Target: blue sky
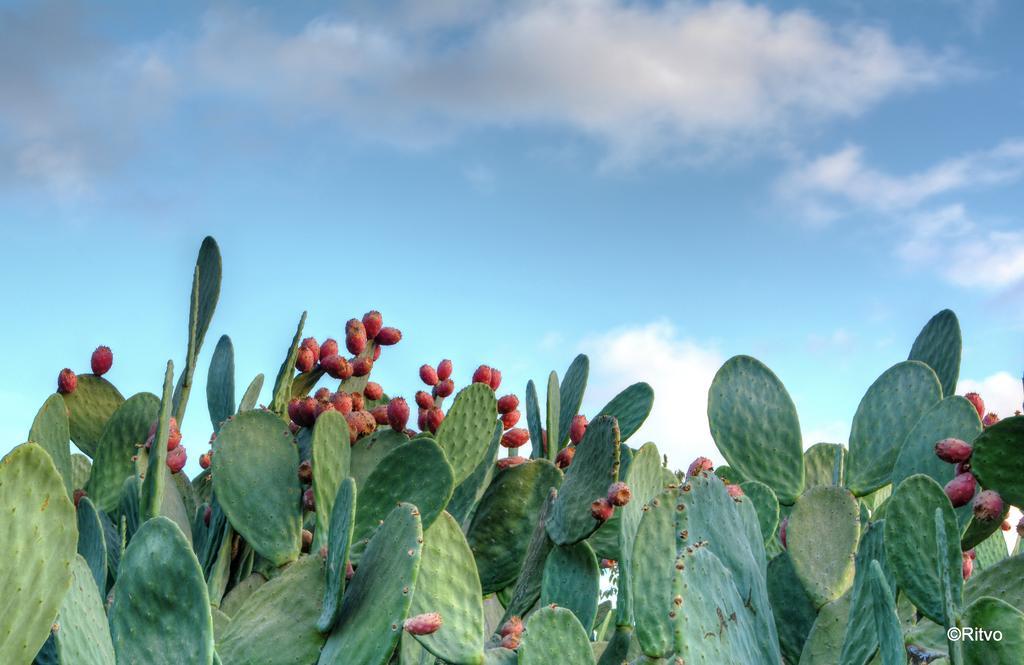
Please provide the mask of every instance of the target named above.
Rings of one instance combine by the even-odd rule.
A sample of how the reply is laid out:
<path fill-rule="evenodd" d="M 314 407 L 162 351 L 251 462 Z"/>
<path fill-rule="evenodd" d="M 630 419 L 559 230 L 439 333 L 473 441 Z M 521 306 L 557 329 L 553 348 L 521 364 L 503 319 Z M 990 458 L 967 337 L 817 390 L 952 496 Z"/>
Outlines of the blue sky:
<path fill-rule="evenodd" d="M 202 376 L 218 335 L 233 336 L 241 386 L 259 371 L 273 377 L 303 308 L 313 336 L 343 335 L 344 320 L 375 307 L 406 334 L 375 372 L 390 394 L 412 394 L 419 364 L 452 357 L 460 386 L 481 361 L 502 368 L 509 392 L 588 351 L 593 363 L 589 412 L 634 380 L 649 380 L 658 392 L 654 415 L 641 435 L 656 440 L 678 466 L 712 449 L 704 413 L 707 385 L 720 363 L 738 352 L 758 356 L 778 373 L 797 402 L 807 442 L 844 439 L 861 394 L 880 372 L 905 357 L 919 328 L 942 307 L 957 311 L 964 331 L 963 389 L 980 388 L 994 410 L 1006 414 L 1020 403 L 1024 347 L 1024 188 L 1024 48 L 1018 40 L 1024 6 L 1006 1 L 767 3 L 675 3 L 562 0 L 512 3 L 449 1 L 245 8 L 240 4 L 175 3 L 171 6 L 0 3 L 0 280 L 5 323 L 0 329 L 0 453 L 21 441 L 62 366 L 86 371 L 91 348 L 108 343 L 116 353 L 111 378 L 125 394 L 157 390 L 166 358 L 183 361 L 191 264 L 204 234 L 215 235 L 224 254 L 224 284 L 184 431 L 192 471 L 209 435 Z"/>

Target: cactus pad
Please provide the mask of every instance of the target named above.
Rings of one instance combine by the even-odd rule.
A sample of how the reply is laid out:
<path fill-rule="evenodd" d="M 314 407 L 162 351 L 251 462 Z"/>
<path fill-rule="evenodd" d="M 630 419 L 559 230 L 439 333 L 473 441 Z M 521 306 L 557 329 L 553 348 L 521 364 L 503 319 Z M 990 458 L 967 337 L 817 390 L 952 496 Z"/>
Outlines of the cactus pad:
<path fill-rule="evenodd" d="M 235 413 L 235 390 L 234 383 L 235 373 L 233 345 L 229 336 L 223 335 L 218 341 L 210 362 L 206 390 L 208 410 L 214 432 L 218 431 L 222 422 Z"/>
<path fill-rule="evenodd" d="M 336 411 L 326 411 L 318 418 L 313 428 L 312 441 L 313 488 L 316 510 L 315 516 L 316 522 L 312 552 L 318 552 L 320 547 L 327 544 L 330 518 L 335 499 L 342 479 L 349 476 L 351 452 L 350 437 L 348 425 L 343 415 Z"/>
<path fill-rule="evenodd" d="M 493 392 L 488 385 L 481 383 L 474 383 L 460 391 L 437 432 L 437 442 L 451 466 L 455 485 L 462 483 L 474 470 L 486 454 L 493 435 L 497 413 L 496 400 Z"/>
<path fill-rule="evenodd" d="M 559 417 L 558 424 L 559 440 L 553 443 L 555 450 L 565 446 L 569 439 L 571 423 L 575 415 L 577 415 L 581 406 L 589 375 L 589 358 L 584 354 L 579 354 L 573 360 L 562 379 L 559 390 Z"/>
<path fill-rule="evenodd" d="M 962 338 L 958 319 L 951 310 L 946 309 L 939 312 L 930 319 L 914 341 L 908 360 L 921 361 L 933 369 L 940 381 L 944 397 L 954 395 L 959 375 L 962 347 Z"/>
<path fill-rule="evenodd" d="M 790 516 L 787 531 L 788 550 L 798 577 L 815 605 L 820 607 L 840 597 L 852 586 L 855 574 L 855 556 L 860 535 L 859 507 L 855 498 L 846 489 L 838 487 L 818 486 L 810 489 L 798 499 Z"/>
<path fill-rule="evenodd" d="M 59 628 L 54 634 L 56 647 L 60 663 L 88 665 L 115 665 L 115 656 L 106 615 L 101 600 L 101 595 L 95 584 L 89 565 L 81 556 L 77 556 L 72 564 L 72 582 L 61 606 L 57 621 Z"/>
<path fill-rule="evenodd" d="M 600 587 L 600 571 L 596 557 L 590 546 L 585 541 L 577 544 L 554 548 L 549 555 L 545 564 L 540 602 L 542 606 L 553 604 L 568 609 L 574 613 L 588 634 L 593 628 L 598 606 Z"/>
<path fill-rule="evenodd" d="M 333 627 L 340 609 L 340 601 L 346 585 L 346 574 L 352 540 L 357 499 L 357 489 L 354 479 L 346 478 L 341 483 L 333 503 L 327 547 L 326 580 L 321 614 L 318 620 L 318 629 L 322 632 L 327 632 Z"/>
<path fill-rule="evenodd" d="M 554 663 L 573 663 L 573 665 L 593 665 L 595 661 L 587 633 L 574 614 L 566 609 L 558 607 L 543 607 L 535 612 L 528 620 L 519 650 L 518 665 L 550 665 Z"/>
<path fill-rule="evenodd" d="M 965 609 L 962 625 L 993 631 L 1000 631 L 1003 639 L 982 641 L 967 640 L 963 644 L 964 665 L 990 665 L 994 663 L 1018 663 L 1024 651 L 1024 613 L 999 599 L 983 597 L 978 599 Z"/>
<path fill-rule="evenodd" d="M 77 551 L 88 565 L 100 594 L 106 590 L 106 585 L 108 566 L 107 552 L 104 529 L 100 517 L 93 504 L 88 497 L 81 497 L 76 511 L 78 534 Z"/>
<path fill-rule="evenodd" d="M 1005 502 L 1018 506 L 1024 506 L 1024 416 L 1013 416 L 1002 420 L 987 428 L 974 442 L 974 451 L 971 459 L 972 469 L 983 487 L 999 492 Z"/>
<path fill-rule="evenodd" d="M 78 378 L 77 387 L 74 392 L 61 395 L 68 409 L 70 436 L 79 449 L 91 457 L 100 438 L 107 421 L 124 400 L 120 392 L 106 379 L 90 374 L 80 374 Z"/>
<path fill-rule="evenodd" d="M 135 471 L 134 457 L 146 440 L 150 426 L 157 420 L 160 406 L 159 398 L 150 393 L 138 393 L 120 405 L 111 416 L 95 448 L 93 465 L 88 485 L 86 489 L 98 508 L 106 512 L 111 512 L 117 508 L 123 481 Z"/>
<path fill-rule="evenodd" d="M 70 446 L 70 429 L 67 408 L 64 401 L 59 394 L 54 394 L 48 398 L 38 412 L 32 424 L 28 440 L 38 444 L 49 454 L 62 478 L 69 497 L 72 496 L 74 490 Z"/>
<path fill-rule="evenodd" d="M 603 415 L 612 416 L 617 420 L 620 440 L 624 442 L 630 438 L 642 425 L 650 413 L 653 406 L 654 392 L 650 385 L 644 382 L 639 382 L 628 387 L 615 396 L 597 415 L 593 420 Z"/>
<path fill-rule="evenodd" d="M 559 545 L 574 544 L 590 536 L 601 524 L 591 515 L 590 506 L 594 500 L 605 497 L 609 486 L 618 480 L 619 452 L 620 441 L 618 424 L 611 416 L 599 416 L 589 424 L 572 463 L 567 470 L 547 524 L 548 532 L 553 542 Z"/>
<path fill-rule="evenodd" d="M 774 536 L 779 522 L 779 504 L 774 492 L 770 487 L 758 481 L 752 480 L 740 484 L 741 488 L 755 510 L 762 539 L 766 543 Z"/>

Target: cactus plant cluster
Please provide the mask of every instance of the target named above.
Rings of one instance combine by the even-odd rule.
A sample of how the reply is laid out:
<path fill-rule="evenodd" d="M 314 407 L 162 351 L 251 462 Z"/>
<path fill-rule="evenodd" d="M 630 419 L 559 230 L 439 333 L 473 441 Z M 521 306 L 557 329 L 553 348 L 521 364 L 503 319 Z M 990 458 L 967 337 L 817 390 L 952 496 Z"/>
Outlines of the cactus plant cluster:
<path fill-rule="evenodd" d="M 924 327 L 909 355 L 872 384 L 857 410 L 848 444 L 818 443 L 805 451 L 796 410 L 780 379 L 754 357 L 738 356 L 722 365 L 709 391 L 708 414 L 714 440 L 728 467 L 700 457 L 684 472 L 672 472 L 655 444 L 631 441 L 651 410 L 655 393 L 645 382 L 628 386 L 590 419 L 580 412 L 590 370 L 586 355 L 547 378 L 543 411 L 537 384 L 500 396 L 501 371 L 482 364 L 458 391 L 450 359 L 418 368 L 424 386 L 409 401 L 371 380 L 376 361 L 403 336 L 375 310 L 346 322 L 344 343 L 305 336 L 303 313 L 265 406 L 257 404 L 265 377 L 257 375 L 236 401 L 234 353 L 230 337 L 221 337 L 210 360 L 206 394 L 211 428 L 184 419 L 193 377 L 219 295 L 221 268 L 218 245 L 209 238 L 202 243 L 193 279 L 185 366 L 176 378 L 169 362 L 160 393 L 125 397 L 105 377 L 114 362 L 109 347 L 96 349 L 90 375 L 61 370 L 56 394 L 44 401 L 25 442 L 0 463 L 0 663 L 266 665 L 521 665 L 642 663 L 772 665 L 1020 662 L 1024 648 L 1024 556 L 1007 551 L 1001 531 L 1009 505 L 1024 505 L 1024 416 L 983 420 L 980 396 L 954 396 L 962 345 L 955 315 L 942 311 Z M 1001 631 L 1000 642 L 948 642 L 946 628 L 972 626 Z M 211 441 L 194 478 L 185 475 L 183 436 L 206 440 Z M 614 601 L 603 598 L 602 577 L 615 583 Z M 419 410 L 412 430 L 410 402 Z"/>

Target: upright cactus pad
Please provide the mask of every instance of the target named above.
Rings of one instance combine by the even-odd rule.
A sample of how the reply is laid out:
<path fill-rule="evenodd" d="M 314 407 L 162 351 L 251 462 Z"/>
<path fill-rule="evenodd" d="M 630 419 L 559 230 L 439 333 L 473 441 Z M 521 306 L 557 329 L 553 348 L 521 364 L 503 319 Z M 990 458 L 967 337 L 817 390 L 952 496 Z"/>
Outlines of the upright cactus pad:
<path fill-rule="evenodd" d="M 974 451 L 971 460 L 973 471 L 984 487 L 999 492 L 1004 500 L 1016 506 L 1024 506 L 1024 416 L 1014 416 L 1002 420 L 988 428 L 975 439 Z"/>
<path fill-rule="evenodd" d="M 437 432 L 437 443 L 444 452 L 446 458 L 451 466 L 455 485 L 462 483 L 475 469 L 486 454 L 493 432 L 497 413 L 496 400 L 493 392 L 488 385 L 481 383 L 474 383 L 464 389 L 457 394 L 453 404 Z"/>
<path fill-rule="evenodd" d="M 28 443 L 17 447 L 0 461 L 0 562 L 0 663 L 28 663 L 47 639 L 63 598 L 71 583 L 78 534 L 74 507 L 65 489 L 63 480 L 48 454 L 38 444 Z"/>
<path fill-rule="evenodd" d="M 628 387 L 617 395 L 595 416 L 594 420 L 601 416 L 610 416 L 615 418 L 618 424 L 620 440 L 624 442 L 630 438 L 643 424 L 653 408 L 654 392 L 650 385 L 644 382 L 639 382 Z"/>
<path fill-rule="evenodd" d="M 70 447 L 70 429 L 67 409 L 64 401 L 59 394 L 53 394 L 46 400 L 33 421 L 28 440 L 38 444 L 48 453 L 61 476 L 70 497 L 76 488 L 73 484 L 72 467 Z"/>
<path fill-rule="evenodd" d="M 845 488 L 819 486 L 810 489 L 798 499 L 789 518 L 787 533 L 789 552 L 795 571 L 812 601 L 819 607 L 837 599 L 847 591 L 853 583 L 855 570 L 854 562 L 860 534 L 859 507 L 853 496 Z M 828 532 L 830 537 L 822 539 L 822 534 Z"/>
<path fill-rule="evenodd" d="M 928 321 L 913 343 L 908 359 L 923 362 L 934 370 L 940 381 L 944 396 L 954 395 L 959 375 L 962 346 L 962 338 L 958 319 L 952 311 L 947 309 L 938 313 Z"/>
<path fill-rule="evenodd" d="M 78 384 L 74 392 L 61 395 L 68 409 L 70 436 L 80 450 L 92 457 L 107 421 L 124 400 L 120 392 L 107 379 L 89 374 L 80 374 L 78 378 Z"/>
<path fill-rule="evenodd" d="M 312 440 L 313 487 L 316 510 L 316 528 L 314 532 L 314 540 L 311 550 L 315 552 L 327 544 L 330 520 L 335 499 L 343 479 L 349 476 L 351 451 L 349 429 L 345 418 L 338 411 L 328 411 L 318 418 L 313 430 Z"/>
<path fill-rule="evenodd" d="M 69 591 L 65 596 L 56 622 L 58 628 L 54 633 L 56 648 L 60 663 L 90 665 L 115 665 L 115 656 L 106 614 L 103 607 L 101 594 L 94 581 L 90 565 L 79 555 L 72 564 L 72 581 Z"/>
<path fill-rule="evenodd" d="M 555 607 L 544 607 L 535 612 L 529 619 L 519 652 L 518 661 L 519 665 L 547 665 L 560 662 L 582 665 L 594 665 L 595 660 L 586 631 L 573 613 L 566 609 Z"/>
<path fill-rule="evenodd" d="M 131 397 L 117 408 L 109 419 L 95 449 L 93 465 L 88 484 L 86 488 L 99 509 L 109 512 L 116 510 L 124 480 L 135 471 L 134 457 L 138 454 L 140 446 L 145 443 L 150 426 L 157 421 L 161 400 L 151 393 L 140 393 Z"/>

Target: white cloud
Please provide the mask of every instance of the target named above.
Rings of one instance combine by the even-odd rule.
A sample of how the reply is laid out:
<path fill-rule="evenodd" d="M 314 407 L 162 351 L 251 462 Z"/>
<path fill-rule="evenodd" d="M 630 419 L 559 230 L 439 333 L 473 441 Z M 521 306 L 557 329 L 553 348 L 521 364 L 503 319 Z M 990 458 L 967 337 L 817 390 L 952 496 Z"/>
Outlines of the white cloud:
<path fill-rule="evenodd" d="M 956 393 L 962 395 L 971 392 L 978 392 L 985 403 L 986 412 L 993 412 L 1002 417 L 1012 416 L 1016 410 L 1020 410 L 1024 401 L 1024 391 L 1020 378 L 1011 376 L 1008 372 L 1002 371 L 979 380 L 965 379 L 960 379 L 958 383 Z"/>
<path fill-rule="evenodd" d="M 695 457 L 702 455 L 721 461 L 711 436 L 707 419 L 707 397 L 712 379 L 724 360 L 715 348 L 680 336 L 674 326 L 665 321 L 621 329 L 587 338 L 581 344 L 581 350 L 591 358 L 591 372 L 582 412 L 591 417 L 617 393 L 629 385 L 641 381 L 649 383 L 655 391 L 654 409 L 641 429 L 630 439 L 631 445 L 638 446 L 647 441 L 654 441 L 662 453 L 667 454 L 672 468 L 685 468 Z"/>

